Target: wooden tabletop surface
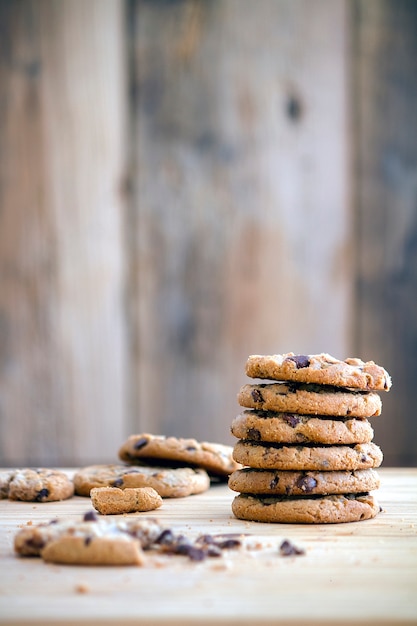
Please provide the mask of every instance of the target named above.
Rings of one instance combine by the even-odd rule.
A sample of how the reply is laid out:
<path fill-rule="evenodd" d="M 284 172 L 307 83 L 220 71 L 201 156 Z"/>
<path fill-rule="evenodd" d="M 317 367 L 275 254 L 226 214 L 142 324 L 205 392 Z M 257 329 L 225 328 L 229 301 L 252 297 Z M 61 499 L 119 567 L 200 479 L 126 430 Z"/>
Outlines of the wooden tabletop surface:
<path fill-rule="evenodd" d="M 91 508 L 88 498 L 77 497 L 57 503 L 30 503 L 0 500 L 0 623 L 15 626 L 25 624 L 33 625 L 121 626 L 137 624 L 167 625 L 210 624 L 286 624 L 307 626 L 326 623 L 333 626 L 351 624 L 417 624 L 417 469 L 384 469 L 380 470 L 381 486 L 376 495 L 383 510 L 375 519 L 356 523 L 332 525 L 295 525 L 250 523 L 235 519 L 231 512 L 231 501 L 234 495 L 226 486 L 213 486 L 206 494 L 179 499 L 166 499 L 155 515 L 162 524 L 193 539 L 203 533 L 238 533 L 243 535 L 241 548 L 224 552 L 221 557 L 195 563 L 183 556 L 148 553 L 144 566 L 120 567 L 84 567 L 47 564 L 37 558 L 17 558 L 13 551 L 13 537 L 20 527 L 59 517 L 77 518 Z M 281 556 L 279 546 L 285 538 L 306 552 L 299 556 Z"/>

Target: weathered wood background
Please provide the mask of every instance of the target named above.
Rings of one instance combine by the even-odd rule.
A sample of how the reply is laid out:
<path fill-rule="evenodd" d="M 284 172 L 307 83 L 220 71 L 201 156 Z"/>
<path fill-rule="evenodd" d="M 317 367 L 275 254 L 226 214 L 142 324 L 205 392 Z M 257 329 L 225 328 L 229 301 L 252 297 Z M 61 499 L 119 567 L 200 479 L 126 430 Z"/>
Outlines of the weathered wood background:
<path fill-rule="evenodd" d="M 386 465 L 409 465 L 417 463 L 417 386 L 415 382 L 417 350 L 417 4 L 412 0 L 239 0 L 190 1 L 54 0 L 0 0 L 0 465 L 80 464 L 116 461 L 118 447 L 129 433 L 143 431 L 233 443 L 228 426 L 237 412 L 236 393 L 245 380 L 244 363 L 250 353 L 327 351 L 341 358 L 354 355 L 382 363 L 393 375 L 393 391 L 383 395 L 383 415 L 374 421 L 376 442 L 384 449 Z"/>

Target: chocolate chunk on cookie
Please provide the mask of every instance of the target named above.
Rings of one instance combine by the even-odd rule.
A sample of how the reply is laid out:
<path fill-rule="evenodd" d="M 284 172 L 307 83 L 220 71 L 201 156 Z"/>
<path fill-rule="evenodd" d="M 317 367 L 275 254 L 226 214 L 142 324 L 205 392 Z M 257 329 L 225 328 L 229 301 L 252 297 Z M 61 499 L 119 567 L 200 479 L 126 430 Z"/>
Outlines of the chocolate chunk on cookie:
<path fill-rule="evenodd" d="M 229 474 L 238 469 L 238 465 L 232 456 L 232 447 L 222 444 L 203 442 L 198 442 L 194 439 L 188 439 L 160 436 L 145 433 L 136 435 L 131 435 L 119 450 L 119 458 L 125 462 L 129 463 L 162 464 L 198 467 L 205 469 L 209 473 L 226 478 Z"/>
<path fill-rule="evenodd" d="M 63 500 L 71 497 L 74 493 L 74 486 L 73 482 L 64 472 L 54 469 L 38 468 L 40 469 L 19 469 L 4 473 L 0 481 L 1 493 L 3 498 L 7 497 L 12 500 L 17 500 L 39 502 L 47 502 Z"/>
<path fill-rule="evenodd" d="M 89 496 L 92 488 L 109 487 L 116 487 L 121 489 L 151 487 L 162 497 L 184 497 L 206 491 L 210 485 L 210 479 L 206 471 L 200 468 L 184 467 L 175 468 L 155 466 L 133 466 L 108 464 L 89 466 L 81 469 L 75 473 L 74 478 L 75 494 L 82 496 Z"/>
<path fill-rule="evenodd" d="M 326 495 L 331 494 L 360 493 L 372 491 L 379 488 L 380 482 L 378 474 L 374 469 L 350 471 L 302 471 L 280 470 L 265 470 L 249 468 L 244 468 L 233 473 L 229 478 L 229 488 L 236 492 L 258 495 L 298 495 L 319 494 Z"/>
<path fill-rule="evenodd" d="M 376 516 L 380 510 L 378 503 L 372 495 L 365 493 L 363 494 L 348 494 L 340 495 L 292 497 L 278 496 L 272 497 L 241 494 L 235 497 L 232 503 L 232 510 L 235 516 L 240 519 L 259 522 L 280 523 L 314 524 L 352 522 L 367 520 Z"/>
<path fill-rule="evenodd" d="M 245 466 L 260 469 L 298 470 L 314 470 L 325 471 L 365 469 L 379 467 L 383 458 L 381 449 L 375 444 L 371 442 L 366 444 L 328 446 L 324 445 L 318 445 L 270 444 L 241 440 L 235 444 L 233 455 L 236 461 Z"/>
<path fill-rule="evenodd" d="M 391 387 L 391 377 L 385 369 L 371 361 L 365 362 L 358 358 L 348 358 L 344 360 L 339 360 L 328 354 L 324 353 L 313 355 L 297 355 L 291 352 L 286 354 L 266 355 L 250 355 L 246 363 L 246 373 L 249 377 L 282 381 L 291 381 L 305 383 L 312 383 L 366 390 L 379 390 L 388 391 Z"/>
<path fill-rule="evenodd" d="M 370 423 L 366 418 L 331 418 L 327 416 L 316 416 L 286 413 L 280 413 L 269 411 L 246 410 L 240 414 L 231 422 L 231 433 L 239 439 L 247 439 L 256 441 L 290 443 L 303 443 L 314 442 L 328 444 L 341 444 L 366 443 L 371 441 L 374 433 Z"/>
<path fill-rule="evenodd" d="M 242 386 L 238 394 L 238 402 L 242 407 L 262 410 L 311 415 L 321 415 L 347 417 L 369 417 L 381 415 L 382 402 L 377 392 L 351 391 L 341 388 L 315 384 L 291 383 L 249 384 Z"/>

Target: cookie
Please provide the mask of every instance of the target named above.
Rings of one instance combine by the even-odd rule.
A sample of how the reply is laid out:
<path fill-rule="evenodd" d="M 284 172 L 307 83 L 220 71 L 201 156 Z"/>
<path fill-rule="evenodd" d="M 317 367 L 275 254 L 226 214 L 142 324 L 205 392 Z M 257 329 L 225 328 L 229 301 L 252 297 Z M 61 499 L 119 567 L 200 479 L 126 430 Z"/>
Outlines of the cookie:
<path fill-rule="evenodd" d="M 19 469 L 3 473 L 0 483 L 0 490 L 3 498 L 7 497 L 12 500 L 16 500 L 40 502 L 49 502 L 67 499 L 73 496 L 74 492 L 74 486 L 73 482 L 64 472 L 54 469 L 43 469 Z"/>
<path fill-rule="evenodd" d="M 92 489 L 90 494 L 93 506 L 100 513 L 105 515 L 110 514 L 122 514 L 134 512 L 147 512 L 159 508 L 162 504 L 162 498 L 152 487 L 118 489 L 117 487 L 101 487 Z"/>
<path fill-rule="evenodd" d="M 198 442 L 194 439 L 158 436 L 145 433 L 136 435 L 131 435 L 119 450 L 119 458 L 127 463 L 164 464 L 177 464 L 203 468 L 210 473 L 220 476 L 226 477 L 239 467 L 233 459 L 231 446 L 216 443 Z"/>
<path fill-rule="evenodd" d="M 264 410 L 302 414 L 325 415 L 347 417 L 369 417 L 381 415 L 382 402 L 377 392 L 349 391 L 342 388 L 313 384 L 291 383 L 249 384 L 242 386 L 238 394 L 238 402 L 242 407 Z"/>
<path fill-rule="evenodd" d="M 206 471 L 202 469 L 188 467 L 172 468 L 153 466 L 132 466 L 109 464 L 111 465 L 94 465 L 83 468 L 77 471 L 74 476 L 75 494 L 82 496 L 90 496 L 91 489 L 103 487 L 133 488 L 152 487 L 162 497 L 184 497 L 206 491 L 210 485 L 210 479 Z"/>
<path fill-rule="evenodd" d="M 231 432 L 236 438 L 258 441 L 288 443 L 303 443 L 314 442 L 328 444 L 341 444 L 366 443 L 372 440 L 374 433 L 370 423 L 366 418 L 331 418 L 324 416 L 313 416 L 290 413 L 280 413 L 268 411 L 246 410 L 233 420 L 231 426 Z"/>
<path fill-rule="evenodd" d="M 380 482 L 378 474 L 374 469 L 351 471 L 299 471 L 277 470 L 264 470 L 249 468 L 244 468 L 233 473 L 229 478 L 228 484 L 230 489 L 241 493 L 261 495 L 295 495 L 318 494 L 326 495 L 331 494 L 360 493 L 372 491 L 379 488 Z"/>
<path fill-rule="evenodd" d="M 161 534 L 163 530 L 155 520 L 134 517 L 126 519 L 122 518 L 109 520 L 105 518 L 98 518 L 95 512 L 86 513 L 83 520 L 78 521 L 68 520 L 53 520 L 48 523 L 25 527 L 17 533 L 14 539 L 14 550 L 21 556 L 41 556 L 44 560 L 57 563 L 103 565 L 118 565 L 139 564 L 143 563 L 143 549 L 154 543 Z"/>
<path fill-rule="evenodd" d="M 348 494 L 340 495 L 292 497 L 269 497 L 241 494 L 235 497 L 232 503 L 232 510 L 235 516 L 240 519 L 260 522 L 310 524 L 335 523 L 361 521 L 375 517 L 381 509 L 374 497 L 369 494 Z"/>
<path fill-rule="evenodd" d="M 299 470 L 316 470 L 325 471 L 365 469 L 379 467 L 383 457 L 381 449 L 375 443 L 359 444 L 348 446 L 342 445 L 336 446 L 314 445 L 306 445 L 264 444 L 241 440 L 235 444 L 233 455 L 236 461 L 246 466 L 261 469 Z"/>
<path fill-rule="evenodd" d="M 391 387 L 391 378 L 386 370 L 372 361 L 365 362 L 358 358 L 348 358 L 344 360 L 339 360 L 328 354 L 324 353 L 313 355 L 296 355 L 291 352 L 286 354 L 268 355 L 250 355 L 247 361 L 245 369 L 248 376 L 254 378 L 267 379 L 281 381 L 291 381 L 305 383 L 312 383 L 366 390 L 381 390 L 388 391 Z"/>

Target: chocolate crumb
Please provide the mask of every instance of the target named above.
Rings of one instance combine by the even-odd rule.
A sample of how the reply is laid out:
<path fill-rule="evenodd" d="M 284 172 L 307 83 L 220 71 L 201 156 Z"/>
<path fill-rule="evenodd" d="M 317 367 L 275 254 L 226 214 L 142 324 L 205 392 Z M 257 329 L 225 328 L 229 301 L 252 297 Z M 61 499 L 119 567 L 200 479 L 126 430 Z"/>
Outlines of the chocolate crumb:
<path fill-rule="evenodd" d="M 283 540 L 279 548 L 281 556 L 285 556 L 304 555 L 306 551 L 297 547 L 292 543 L 288 540 Z"/>
<path fill-rule="evenodd" d="M 89 512 L 85 513 L 83 520 L 86 521 L 91 521 L 93 522 L 98 520 L 98 518 L 97 514 L 93 511 L 87 511 Z"/>

